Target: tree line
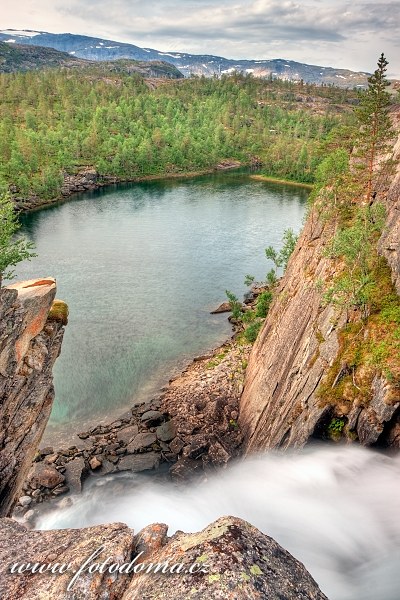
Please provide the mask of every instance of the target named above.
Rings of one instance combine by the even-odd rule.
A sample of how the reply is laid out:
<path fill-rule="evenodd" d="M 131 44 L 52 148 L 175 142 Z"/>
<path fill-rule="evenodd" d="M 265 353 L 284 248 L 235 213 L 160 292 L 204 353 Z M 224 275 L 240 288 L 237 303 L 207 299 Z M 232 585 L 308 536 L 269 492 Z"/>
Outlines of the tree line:
<path fill-rule="evenodd" d="M 351 118 L 347 102 L 354 98 L 354 92 L 279 81 L 267 81 L 237 74 L 220 78 L 195 78 L 183 81 L 147 82 L 140 76 L 114 73 L 100 75 L 98 71 L 61 69 L 48 71 L 0 75 L 0 184 L 4 189 L 14 185 L 15 193 L 24 196 L 35 194 L 46 199 L 57 196 L 63 181 L 62 172 L 74 173 L 84 166 L 92 166 L 103 176 L 131 179 L 143 176 L 206 170 L 227 159 L 237 160 L 244 164 L 261 163 L 266 174 L 277 177 L 312 183 L 318 165 L 324 157 L 324 142 L 335 127 Z"/>

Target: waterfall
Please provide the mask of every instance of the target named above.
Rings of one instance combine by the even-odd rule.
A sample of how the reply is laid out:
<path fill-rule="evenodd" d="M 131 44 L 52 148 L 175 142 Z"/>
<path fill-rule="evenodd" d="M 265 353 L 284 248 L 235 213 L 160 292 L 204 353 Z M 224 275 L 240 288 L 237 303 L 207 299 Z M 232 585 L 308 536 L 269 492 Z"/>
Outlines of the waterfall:
<path fill-rule="evenodd" d="M 143 475 L 130 474 L 94 479 L 87 485 L 83 494 L 72 498 L 71 507 L 42 513 L 38 528 L 43 529 L 86 526 L 122 520 L 136 531 L 153 522 L 168 523 L 170 535 L 178 529 L 188 532 L 198 531 L 221 515 L 234 515 L 245 519 L 275 539 L 305 565 L 330 600 L 398 600 L 400 585 L 400 520 L 398 514 L 400 503 L 400 456 L 387 456 L 361 447 L 335 446 L 328 447 L 316 445 L 299 452 L 271 452 L 238 462 L 225 470 L 214 473 L 204 482 L 193 482 L 184 487 Z"/>

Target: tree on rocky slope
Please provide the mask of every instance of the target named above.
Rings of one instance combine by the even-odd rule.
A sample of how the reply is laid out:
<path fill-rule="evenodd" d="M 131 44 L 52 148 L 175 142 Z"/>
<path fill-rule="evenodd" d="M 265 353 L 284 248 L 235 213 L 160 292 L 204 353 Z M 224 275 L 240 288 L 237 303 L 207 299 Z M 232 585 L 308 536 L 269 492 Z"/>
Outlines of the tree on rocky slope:
<path fill-rule="evenodd" d="M 388 148 L 388 144 L 393 135 L 389 111 L 391 98 L 386 89 L 390 84 L 386 78 L 386 74 L 388 62 L 382 52 L 378 61 L 376 70 L 368 79 L 368 89 L 361 93 L 361 99 L 359 107 L 355 111 L 361 125 L 359 137 L 357 141 L 357 154 L 360 161 L 359 165 L 365 175 L 366 201 L 370 202 L 373 190 L 374 177 L 377 172 L 378 161 Z"/>

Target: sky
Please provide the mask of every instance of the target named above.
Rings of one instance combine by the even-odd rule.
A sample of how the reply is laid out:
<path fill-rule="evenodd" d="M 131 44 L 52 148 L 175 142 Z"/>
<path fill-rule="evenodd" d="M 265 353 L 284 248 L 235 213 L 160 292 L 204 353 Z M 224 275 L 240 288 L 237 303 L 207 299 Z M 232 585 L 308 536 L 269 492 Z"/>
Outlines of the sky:
<path fill-rule="evenodd" d="M 331 66 L 361 71 L 374 71 L 379 54 L 383 51 L 389 62 L 388 77 L 400 78 L 400 0 L 388 1 L 355 0 L 351 2 L 320 0 L 306 0 L 302 2 L 287 0 L 103 0 L 19 0 L 15 2 L 1 0 L 0 22 L 1 28 L 30 29 L 60 33 L 69 32 L 131 43 L 164 51 L 213 54 L 236 59 L 264 59 L 281 58 L 325 66 Z"/>

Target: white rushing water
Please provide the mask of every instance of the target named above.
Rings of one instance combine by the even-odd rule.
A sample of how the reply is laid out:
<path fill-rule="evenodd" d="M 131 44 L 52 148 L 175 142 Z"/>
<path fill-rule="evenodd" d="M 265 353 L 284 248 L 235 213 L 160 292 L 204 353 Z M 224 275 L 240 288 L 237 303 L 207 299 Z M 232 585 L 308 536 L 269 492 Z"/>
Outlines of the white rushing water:
<path fill-rule="evenodd" d="M 138 475 L 126 474 L 108 480 L 99 478 L 88 485 L 82 495 L 74 498 L 73 506 L 44 514 L 38 524 L 41 529 L 79 527 L 122 520 L 136 531 L 153 522 L 165 522 L 170 526 L 169 535 L 178 529 L 190 532 L 198 531 L 220 516 L 234 515 L 245 519 L 275 539 L 305 565 L 330 600 L 399 600 L 400 589 L 400 455 L 390 457 L 359 447 L 337 446 L 333 447 L 313 446 L 300 453 L 270 453 L 239 462 L 228 469 L 215 474 L 204 483 L 193 483 L 183 488 Z"/>

